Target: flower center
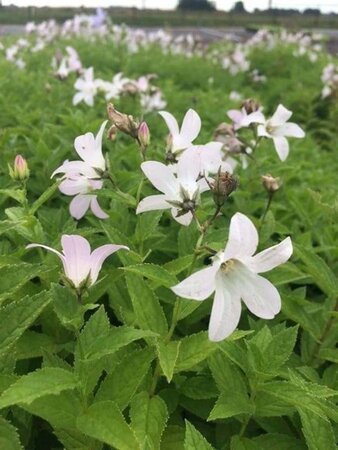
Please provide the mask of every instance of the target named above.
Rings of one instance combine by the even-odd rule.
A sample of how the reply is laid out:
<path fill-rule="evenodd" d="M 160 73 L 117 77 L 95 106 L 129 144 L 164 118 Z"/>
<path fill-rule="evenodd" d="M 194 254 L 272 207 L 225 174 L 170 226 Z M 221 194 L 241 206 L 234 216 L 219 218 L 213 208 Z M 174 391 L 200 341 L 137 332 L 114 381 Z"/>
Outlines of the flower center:
<path fill-rule="evenodd" d="M 227 273 L 233 268 L 235 261 L 233 259 L 229 259 L 231 260 L 226 261 L 221 264 L 220 268 L 223 273 Z"/>

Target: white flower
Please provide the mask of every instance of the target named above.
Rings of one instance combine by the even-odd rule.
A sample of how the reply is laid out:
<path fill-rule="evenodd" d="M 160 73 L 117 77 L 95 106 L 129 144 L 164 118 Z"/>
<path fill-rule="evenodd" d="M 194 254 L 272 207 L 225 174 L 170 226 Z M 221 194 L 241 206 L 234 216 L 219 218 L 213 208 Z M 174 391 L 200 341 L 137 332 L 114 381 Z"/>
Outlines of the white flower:
<path fill-rule="evenodd" d="M 93 67 L 89 67 L 91 68 L 86 69 L 83 74 L 81 78 L 78 78 L 74 85 L 75 89 L 79 91 L 74 95 L 73 100 L 73 104 L 74 106 L 83 101 L 89 106 L 94 106 L 94 98 L 97 92 L 97 85 L 94 79 Z"/>
<path fill-rule="evenodd" d="M 174 153 L 184 150 L 192 145 L 192 143 L 197 137 L 200 131 L 201 127 L 201 120 L 198 114 L 193 109 L 189 109 L 185 115 L 180 129 L 177 121 L 173 115 L 165 111 L 161 111 L 158 113 L 162 116 L 166 123 L 170 132 L 171 144 L 171 152 Z"/>
<path fill-rule="evenodd" d="M 234 129 L 237 130 L 243 127 L 247 127 L 253 123 L 264 123 L 265 119 L 263 114 L 261 110 L 255 111 L 249 114 L 246 111 L 245 107 L 244 107 L 240 109 L 242 110 L 229 110 L 227 113 L 228 117 L 232 120 L 234 125 Z"/>
<path fill-rule="evenodd" d="M 129 250 L 129 248 L 123 245 L 117 245 L 109 244 L 99 247 L 92 252 L 88 241 L 80 235 L 64 235 L 61 237 L 62 253 L 48 246 L 40 244 L 30 244 L 25 247 L 28 248 L 41 247 L 56 254 L 62 261 L 66 277 L 72 282 L 75 288 L 80 288 L 83 282 L 88 282 L 89 286 L 93 285 L 97 279 L 103 263 L 108 256 L 121 249 Z"/>
<path fill-rule="evenodd" d="M 279 293 L 272 283 L 258 274 L 266 272 L 286 262 L 290 257 L 293 251 L 291 239 L 287 238 L 277 245 L 269 248 L 253 256 L 257 248 L 258 242 L 258 233 L 252 222 L 244 214 L 237 213 L 231 218 L 228 242 L 224 250 L 218 253 L 213 259 L 212 265 L 196 272 L 172 288 L 173 292 L 180 297 L 201 301 L 206 299 L 215 292 L 209 325 L 209 339 L 213 341 L 223 340 L 233 332 L 239 323 L 241 311 L 241 299 L 245 303 L 248 309 L 255 315 L 264 319 L 272 319 L 281 310 L 281 299 Z"/>
<path fill-rule="evenodd" d="M 279 158 L 283 161 L 287 158 L 289 151 L 289 145 L 286 137 L 304 138 L 305 134 L 304 131 L 296 124 L 288 121 L 292 115 L 291 111 L 287 110 L 284 106 L 280 104 L 272 117 L 263 124 L 259 125 L 257 130 L 258 136 L 268 137 L 273 139 L 274 145 Z"/>
<path fill-rule="evenodd" d="M 143 108 L 144 112 L 148 112 L 157 111 L 163 108 L 167 105 L 166 101 L 164 100 L 162 96 L 162 91 L 158 90 L 153 93 L 149 94 L 143 93 L 141 93 L 140 102 L 142 108 Z"/>
<path fill-rule="evenodd" d="M 171 209 L 172 215 L 176 221 L 185 226 L 189 225 L 193 217 L 192 213 L 199 201 L 199 194 L 209 189 L 207 184 L 204 179 L 197 181 L 200 170 L 200 165 L 197 153 L 189 158 L 181 158 L 176 167 L 177 175 L 175 175 L 170 167 L 155 161 L 149 161 L 142 163 L 141 167 L 143 172 L 153 185 L 157 189 L 164 194 L 158 195 L 154 195 L 144 198 L 139 204 L 136 211 L 137 214 L 154 210 Z"/>

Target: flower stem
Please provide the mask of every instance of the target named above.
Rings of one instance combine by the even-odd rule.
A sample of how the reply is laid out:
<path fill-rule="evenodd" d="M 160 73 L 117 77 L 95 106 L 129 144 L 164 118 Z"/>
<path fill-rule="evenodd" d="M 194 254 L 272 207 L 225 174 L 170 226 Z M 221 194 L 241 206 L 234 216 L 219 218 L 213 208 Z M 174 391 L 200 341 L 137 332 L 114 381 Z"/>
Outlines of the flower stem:
<path fill-rule="evenodd" d="M 266 206 L 263 214 L 261 220 L 261 226 L 262 226 L 265 220 L 267 214 L 269 210 L 272 203 L 273 197 L 274 192 L 269 192 L 268 194 L 268 198 Z"/>

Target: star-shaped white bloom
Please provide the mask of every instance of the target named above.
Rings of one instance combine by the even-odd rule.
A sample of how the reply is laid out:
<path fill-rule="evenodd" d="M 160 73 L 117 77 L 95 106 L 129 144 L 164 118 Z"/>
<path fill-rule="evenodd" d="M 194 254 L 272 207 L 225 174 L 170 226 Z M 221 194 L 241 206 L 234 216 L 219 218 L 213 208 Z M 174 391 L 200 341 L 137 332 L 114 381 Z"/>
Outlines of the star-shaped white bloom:
<path fill-rule="evenodd" d="M 84 70 L 82 77 L 77 79 L 74 85 L 75 89 L 80 92 L 78 92 L 74 95 L 73 100 L 73 104 L 74 106 L 78 104 L 83 101 L 89 106 L 94 106 L 94 99 L 97 92 L 97 84 L 94 78 L 93 66 L 85 70 Z"/>
<path fill-rule="evenodd" d="M 206 299 L 215 292 L 209 325 L 209 339 L 213 341 L 221 341 L 231 334 L 239 323 L 241 311 L 241 299 L 245 303 L 248 309 L 255 315 L 264 319 L 272 319 L 281 310 L 281 299 L 279 293 L 272 283 L 258 274 L 266 272 L 286 262 L 292 254 L 293 249 L 291 239 L 288 237 L 279 244 L 269 248 L 253 256 L 257 248 L 258 242 L 258 232 L 249 218 L 240 213 L 236 213 L 232 218 L 230 223 L 229 238 L 224 250 L 218 253 L 213 259 L 212 265 L 196 272 L 172 288 L 173 292 L 180 297 L 201 301 Z"/>
<path fill-rule="evenodd" d="M 303 130 L 296 124 L 288 121 L 293 113 L 280 104 L 272 117 L 263 124 L 259 125 L 257 130 L 258 136 L 272 138 L 274 143 L 275 148 L 279 158 L 283 161 L 287 158 L 289 151 L 289 144 L 286 138 L 287 137 L 304 138 L 305 134 Z"/>
<path fill-rule="evenodd" d="M 166 123 L 170 132 L 171 146 L 171 152 L 174 153 L 184 150 L 192 145 L 192 143 L 197 137 L 200 131 L 201 127 L 201 120 L 197 112 L 190 108 L 185 115 L 180 129 L 177 121 L 173 115 L 165 111 L 161 111 L 158 113 L 162 116 Z"/>
<path fill-rule="evenodd" d="M 40 244 L 30 244 L 25 248 L 41 247 L 56 254 L 62 261 L 66 277 L 72 282 L 75 288 L 79 288 L 83 282 L 88 282 L 89 286 L 93 285 L 97 279 L 103 263 L 108 256 L 121 249 L 129 250 L 129 248 L 123 245 L 117 245 L 109 244 L 99 247 L 92 252 L 88 241 L 83 237 L 79 235 L 63 235 L 61 239 L 62 249 L 62 253 L 48 246 Z"/>
<path fill-rule="evenodd" d="M 153 185 L 157 189 L 164 194 L 154 195 L 144 198 L 139 204 L 136 211 L 137 214 L 153 210 L 170 209 L 173 217 L 176 221 L 185 226 L 189 225 L 193 217 L 192 212 L 199 201 L 199 194 L 209 189 L 207 184 L 204 179 L 197 181 L 199 175 L 200 167 L 197 151 L 196 154 L 190 158 L 182 158 L 178 163 L 176 167 L 177 174 L 175 175 L 171 167 L 155 161 L 149 161 L 142 163 L 141 167 L 143 172 Z"/>

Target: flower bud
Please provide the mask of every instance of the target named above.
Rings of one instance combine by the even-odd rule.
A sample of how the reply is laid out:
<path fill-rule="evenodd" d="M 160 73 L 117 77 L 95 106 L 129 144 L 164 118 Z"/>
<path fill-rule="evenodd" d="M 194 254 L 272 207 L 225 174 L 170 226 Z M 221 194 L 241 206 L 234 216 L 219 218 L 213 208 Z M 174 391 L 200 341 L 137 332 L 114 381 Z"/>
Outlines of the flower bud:
<path fill-rule="evenodd" d="M 114 125 L 112 125 L 109 129 L 107 133 L 107 138 L 112 141 L 114 141 L 116 140 L 117 132 L 117 127 Z"/>
<path fill-rule="evenodd" d="M 279 190 L 281 186 L 281 182 L 279 177 L 275 178 L 273 177 L 269 174 L 268 174 L 261 177 L 263 186 L 267 191 L 267 192 L 271 194 Z"/>
<path fill-rule="evenodd" d="M 250 114 L 259 110 L 260 108 L 260 104 L 256 101 L 252 99 L 248 99 L 244 101 L 241 107 L 244 108 L 247 114 Z"/>
<path fill-rule="evenodd" d="M 12 179 L 18 181 L 23 181 L 29 178 L 29 170 L 27 162 L 21 155 L 17 155 L 15 158 L 13 167 L 9 166 L 9 174 Z"/>
<path fill-rule="evenodd" d="M 226 123 L 222 123 L 218 125 L 214 132 L 214 138 L 216 139 L 220 137 L 225 137 L 229 136 L 233 137 L 235 136 L 235 132 L 233 126 L 233 125 Z"/>
<path fill-rule="evenodd" d="M 149 128 L 146 122 L 143 121 L 140 125 L 138 131 L 138 140 L 141 146 L 143 151 L 147 148 L 150 142 L 150 133 Z"/>
<path fill-rule="evenodd" d="M 113 104 L 109 103 L 107 107 L 107 110 L 109 118 L 118 130 L 136 139 L 138 138 L 139 123 L 134 120 L 133 116 L 125 114 L 120 112 L 115 109 Z"/>
<path fill-rule="evenodd" d="M 231 193 L 237 189 L 238 185 L 238 179 L 230 174 L 229 172 L 222 172 L 220 167 L 218 172 L 214 181 L 210 185 L 211 190 L 213 194 L 213 198 L 215 203 L 217 207 L 222 207 L 225 202 L 231 194 Z"/>

